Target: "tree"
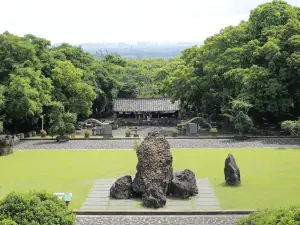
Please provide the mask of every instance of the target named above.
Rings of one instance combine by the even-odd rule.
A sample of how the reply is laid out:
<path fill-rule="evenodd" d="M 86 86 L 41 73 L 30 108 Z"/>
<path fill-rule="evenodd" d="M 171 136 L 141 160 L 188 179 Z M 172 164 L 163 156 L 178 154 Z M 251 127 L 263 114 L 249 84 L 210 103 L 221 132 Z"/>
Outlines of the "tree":
<path fill-rule="evenodd" d="M 300 41 L 299 35 L 300 29 L 300 22 L 299 9 L 290 5 L 283 1 L 275 1 L 263 4 L 251 11 L 250 20 L 241 22 L 238 26 L 230 26 L 223 29 L 217 34 L 206 39 L 203 45 L 199 47 L 195 46 L 182 52 L 181 59 L 184 65 L 190 72 L 187 79 L 182 79 L 180 84 L 174 85 L 178 80 L 174 76 L 173 72 L 161 71 L 160 75 L 164 81 L 162 93 L 178 98 L 184 93 L 185 104 L 193 105 L 205 113 L 212 114 L 218 114 L 221 108 L 228 107 L 232 98 L 245 100 L 253 105 L 250 114 L 255 115 L 258 121 L 265 117 L 269 120 L 288 114 L 295 116 L 300 116 L 300 81 L 299 77 L 300 71 L 299 67 L 300 59 L 299 55 Z"/>
<path fill-rule="evenodd" d="M 49 116 L 50 118 L 51 130 L 51 134 L 59 134 L 61 137 L 67 134 L 74 132 L 75 128 L 76 118 L 77 120 L 76 115 L 75 113 L 65 112 L 64 106 L 59 102 L 54 102 L 50 105 L 51 111 L 51 112 Z"/>
<path fill-rule="evenodd" d="M 14 120 L 20 120 L 25 119 L 29 117 L 39 117 L 39 115 L 42 111 L 44 106 L 51 102 L 51 97 L 52 89 L 51 80 L 40 75 L 40 71 L 35 71 L 31 68 L 25 68 L 23 69 L 19 69 L 16 74 L 11 74 L 9 79 L 9 83 L 7 88 L 5 92 L 6 97 L 5 100 L 5 110 L 8 117 Z"/>
<path fill-rule="evenodd" d="M 52 78 L 54 87 L 54 91 L 53 95 L 55 100 L 62 102 L 66 110 L 75 113 L 79 115 L 89 115 L 92 107 L 92 103 L 95 99 L 96 95 L 93 89 L 93 87 L 86 83 L 82 81 L 83 74 L 82 70 L 75 67 L 73 65 L 70 61 L 57 61 L 57 65 L 52 71 Z"/>

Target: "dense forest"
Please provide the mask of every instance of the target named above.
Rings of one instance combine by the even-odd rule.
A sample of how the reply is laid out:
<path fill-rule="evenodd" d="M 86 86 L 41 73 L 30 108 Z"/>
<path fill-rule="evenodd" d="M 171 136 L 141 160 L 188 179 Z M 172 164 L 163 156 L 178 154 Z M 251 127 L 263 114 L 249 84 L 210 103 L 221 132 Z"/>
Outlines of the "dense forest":
<path fill-rule="evenodd" d="M 113 99 L 118 98 L 153 97 L 166 96 L 174 99 L 180 99 L 184 106 L 191 106 L 202 114 L 212 115 L 220 115 L 231 106 L 233 99 L 251 106 L 249 113 L 255 123 L 260 123 L 265 120 L 269 122 L 279 122 L 285 119 L 297 118 L 300 114 L 300 10 L 282 1 L 276 0 L 270 3 L 266 3 L 252 10 L 248 21 L 243 21 L 237 26 L 226 27 L 217 34 L 206 39 L 203 45 L 185 49 L 179 57 L 170 60 L 158 59 L 124 59 L 111 53 L 100 59 L 91 54 L 84 51 L 79 47 L 75 47 L 65 43 L 58 46 L 51 46 L 50 41 L 33 35 L 27 35 L 20 37 L 7 32 L 0 35 L 0 91 L 1 119 L 6 129 L 14 132 L 27 130 L 37 125 L 41 115 L 45 113 L 46 123 L 51 122 L 51 116 L 58 112 L 69 113 L 78 118 L 90 116 L 103 118 L 110 115 Z"/>

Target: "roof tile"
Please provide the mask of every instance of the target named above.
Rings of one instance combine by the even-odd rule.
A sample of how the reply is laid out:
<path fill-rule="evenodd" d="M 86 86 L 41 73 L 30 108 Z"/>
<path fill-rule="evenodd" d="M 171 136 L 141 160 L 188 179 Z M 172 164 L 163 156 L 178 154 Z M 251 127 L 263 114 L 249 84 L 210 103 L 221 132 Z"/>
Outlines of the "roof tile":
<path fill-rule="evenodd" d="M 113 111 L 120 112 L 149 112 L 168 111 L 178 111 L 180 108 L 180 101 L 178 100 L 173 103 L 170 99 L 166 98 L 135 98 L 131 99 L 115 99 L 113 107 Z"/>

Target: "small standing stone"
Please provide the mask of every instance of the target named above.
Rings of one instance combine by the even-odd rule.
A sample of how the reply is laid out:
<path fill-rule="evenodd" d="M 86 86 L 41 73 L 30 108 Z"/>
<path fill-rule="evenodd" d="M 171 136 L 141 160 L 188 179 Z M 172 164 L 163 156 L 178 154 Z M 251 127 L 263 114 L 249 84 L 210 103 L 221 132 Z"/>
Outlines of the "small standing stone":
<path fill-rule="evenodd" d="M 225 176 L 226 184 L 229 185 L 233 186 L 240 185 L 241 182 L 240 177 L 240 171 L 237 165 L 233 155 L 231 154 L 229 154 L 225 161 L 225 165 L 224 172 Z"/>
<path fill-rule="evenodd" d="M 110 196 L 111 198 L 122 199 L 128 199 L 132 197 L 133 197 L 132 180 L 131 176 L 127 175 L 120 178 L 113 184 L 110 190 Z"/>

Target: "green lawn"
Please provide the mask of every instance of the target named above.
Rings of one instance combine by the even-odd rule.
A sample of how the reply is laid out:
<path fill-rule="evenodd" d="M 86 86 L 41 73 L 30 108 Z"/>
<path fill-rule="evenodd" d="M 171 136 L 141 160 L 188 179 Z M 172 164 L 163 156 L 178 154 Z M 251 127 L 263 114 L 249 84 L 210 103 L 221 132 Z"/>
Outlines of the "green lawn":
<path fill-rule="evenodd" d="M 300 194 L 300 150 L 292 149 L 186 149 L 184 150 L 173 150 L 174 166 L 174 170 L 180 170 L 188 168 L 195 172 L 197 177 L 209 177 L 214 189 L 223 209 L 251 209 L 267 207 L 276 207 L 291 204 L 299 204 Z M 96 178 L 116 178 L 122 175 L 135 173 L 135 168 L 137 160 L 134 151 L 75 151 L 65 150 L 38 151 L 17 151 L 12 155 L 4 157 L 0 157 L 0 198 L 3 198 L 9 191 L 26 191 L 32 189 L 43 189 L 54 192 L 73 192 L 73 201 L 71 205 L 72 209 L 79 209 Z M 232 188 L 224 186 L 224 177 L 223 173 L 224 161 L 228 153 L 233 153 L 241 171 L 242 186 L 237 188 Z"/>

